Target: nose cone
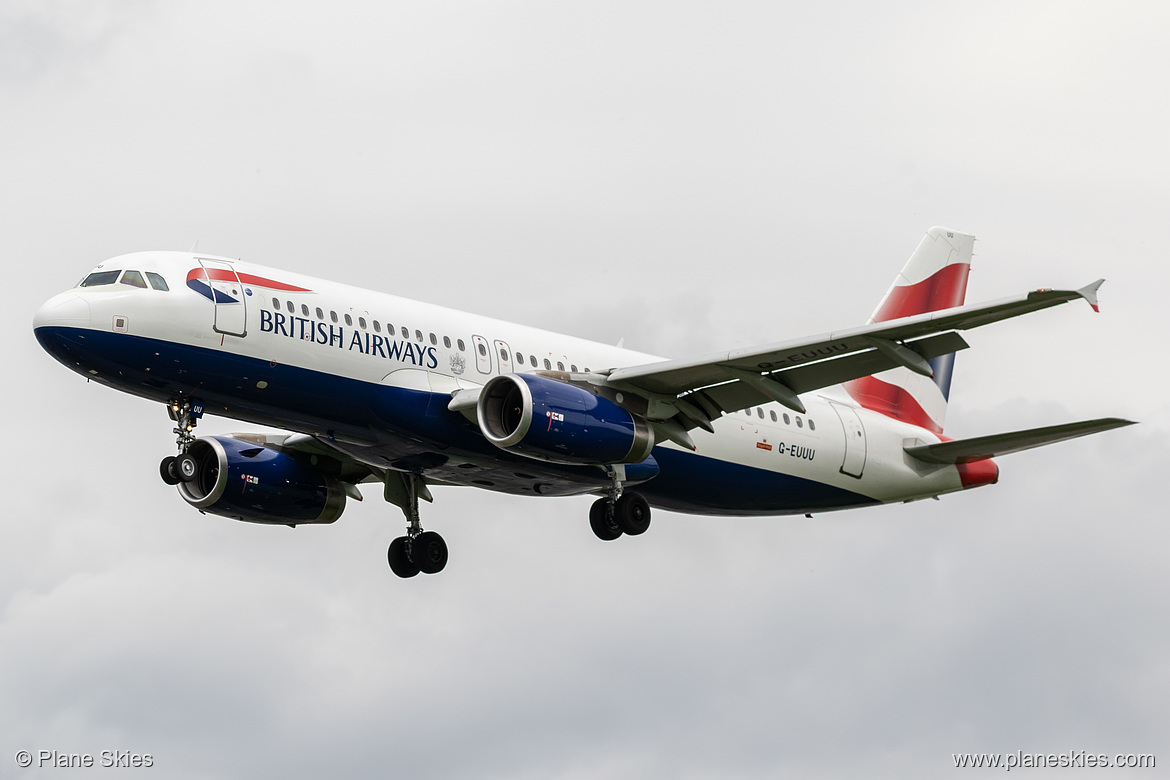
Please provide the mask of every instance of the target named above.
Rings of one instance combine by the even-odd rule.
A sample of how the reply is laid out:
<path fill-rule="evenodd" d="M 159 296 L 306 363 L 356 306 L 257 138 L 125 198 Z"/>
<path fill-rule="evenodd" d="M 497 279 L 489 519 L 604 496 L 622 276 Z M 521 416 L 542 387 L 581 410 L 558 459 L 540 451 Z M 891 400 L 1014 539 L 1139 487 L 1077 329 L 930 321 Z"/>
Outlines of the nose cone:
<path fill-rule="evenodd" d="M 73 292 L 66 292 L 53 297 L 42 306 L 35 314 L 33 324 L 36 339 L 47 352 L 60 362 L 74 370 L 79 370 L 80 358 L 76 353 L 77 345 L 77 334 L 79 329 L 88 329 L 91 317 L 90 306 L 85 299 Z"/>
<path fill-rule="evenodd" d="M 43 328 L 60 326 L 69 327 L 84 327 L 89 325 L 91 316 L 89 303 L 85 299 L 73 292 L 66 292 L 55 296 L 47 301 L 35 314 L 33 322 L 34 331 L 39 331 Z"/>

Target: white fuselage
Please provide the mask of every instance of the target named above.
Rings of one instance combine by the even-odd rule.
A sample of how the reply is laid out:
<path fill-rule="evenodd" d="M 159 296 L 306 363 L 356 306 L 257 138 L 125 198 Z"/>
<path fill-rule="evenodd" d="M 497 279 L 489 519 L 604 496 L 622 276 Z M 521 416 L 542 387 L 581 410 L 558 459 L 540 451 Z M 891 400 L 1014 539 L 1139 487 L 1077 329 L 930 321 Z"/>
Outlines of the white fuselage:
<path fill-rule="evenodd" d="M 497 374 L 549 371 L 580 375 L 661 360 L 655 356 L 325 280 L 243 262 L 176 252 L 144 252 L 113 258 L 94 271 L 131 269 L 161 275 L 169 291 L 114 284 L 73 289 L 50 300 L 37 315 L 37 333 L 110 334 L 104 345 L 133 338 L 134 365 L 121 366 L 111 347 L 88 363 L 82 339 L 66 350 L 49 350 L 70 367 L 126 391 L 164 401 L 183 387 L 213 386 L 206 411 L 322 437 L 354 457 L 384 468 L 398 457 L 441 449 L 443 430 L 397 423 L 393 414 L 364 415 L 357 398 L 382 387 L 409 392 L 410 399 L 449 399 L 453 390 L 477 388 Z M 858 407 L 848 396 L 830 389 L 804 395 L 805 415 L 771 402 L 714 420 L 714 433 L 694 432 L 695 452 L 662 440 L 654 447 L 665 472 L 643 486 L 651 502 L 679 510 L 713 514 L 784 514 L 921 498 L 963 489 L 959 473 L 953 466 L 927 466 L 904 454 L 905 445 L 939 442 L 935 433 Z M 526 492 L 514 482 L 477 475 L 519 471 L 517 457 L 498 451 L 501 465 L 492 463 L 492 448 L 469 441 L 447 449 L 434 481 L 476 485 L 509 492 Z M 597 492 L 601 477 L 576 480 L 565 470 L 545 494 Z M 190 272 L 201 267 L 229 278 L 211 282 L 211 292 L 187 285 Z M 798 494 L 808 486 L 842 496 L 839 502 L 826 495 L 804 503 Z M 183 374 L 218 365 L 226 366 L 216 380 Z M 536 477 L 547 465 L 528 460 Z M 688 473 L 673 478 L 665 470 L 682 468 Z M 795 492 L 769 501 L 767 492 Z M 664 496 L 654 488 L 658 481 L 670 488 Z"/>

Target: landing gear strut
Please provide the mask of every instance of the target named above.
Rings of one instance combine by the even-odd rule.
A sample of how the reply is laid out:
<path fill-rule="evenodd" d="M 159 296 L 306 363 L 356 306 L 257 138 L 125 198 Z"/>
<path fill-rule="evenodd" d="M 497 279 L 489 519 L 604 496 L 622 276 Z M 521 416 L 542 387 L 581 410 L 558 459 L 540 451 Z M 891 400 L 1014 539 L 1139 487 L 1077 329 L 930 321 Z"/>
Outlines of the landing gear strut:
<path fill-rule="evenodd" d="M 612 484 L 607 497 L 599 499 L 591 506 L 589 515 L 591 528 L 597 537 L 604 541 L 612 541 L 624 534 L 632 536 L 640 535 L 648 529 L 651 518 L 650 508 L 644 497 L 634 492 L 623 492 L 621 482 L 621 472 L 611 467 L 610 474 Z"/>
<path fill-rule="evenodd" d="M 418 506 L 420 492 L 426 489 L 420 475 L 392 471 L 386 474 L 386 499 L 402 507 L 407 519 L 407 535 L 397 538 L 390 544 L 387 556 L 390 567 L 397 576 L 404 578 L 413 577 L 419 573 L 434 574 L 443 570 L 448 561 L 448 548 L 443 538 L 436 532 L 422 530 Z"/>
<path fill-rule="evenodd" d="M 173 431 L 177 436 L 176 442 L 179 452 L 178 456 L 168 456 L 160 462 L 160 475 L 165 483 L 171 485 L 192 481 L 198 476 L 198 463 L 188 453 L 190 445 L 196 440 L 193 431 L 203 414 L 204 406 L 200 401 L 172 401 L 167 404 L 168 415 L 177 424 Z"/>

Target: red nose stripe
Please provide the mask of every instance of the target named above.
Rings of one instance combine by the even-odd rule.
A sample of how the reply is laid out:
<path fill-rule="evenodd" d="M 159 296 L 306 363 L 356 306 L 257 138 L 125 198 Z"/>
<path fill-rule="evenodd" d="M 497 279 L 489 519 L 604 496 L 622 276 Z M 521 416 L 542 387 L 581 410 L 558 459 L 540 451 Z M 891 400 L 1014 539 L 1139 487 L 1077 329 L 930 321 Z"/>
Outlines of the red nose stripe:
<path fill-rule="evenodd" d="M 239 273 L 238 278 L 241 283 L 269 289 L 291 292 L 311 292 L 311 290 L 246 273 Z M 195 268 L 190 271 L 187 277 L 188 281 L 195 279 L 207 279 L 219 281 L 236 281 L 236 274 L 230 270 L 217 268 Z"/>

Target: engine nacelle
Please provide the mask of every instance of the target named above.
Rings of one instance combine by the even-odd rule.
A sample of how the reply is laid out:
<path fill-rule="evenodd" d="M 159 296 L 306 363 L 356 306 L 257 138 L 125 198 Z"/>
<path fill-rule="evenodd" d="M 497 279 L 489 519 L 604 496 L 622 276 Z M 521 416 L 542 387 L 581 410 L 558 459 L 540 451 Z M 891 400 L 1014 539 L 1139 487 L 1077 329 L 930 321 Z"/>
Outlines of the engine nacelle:
<path fill-rule="evenodd" d="M 347 495 L 339 481 L 276 449 L 228 437 L 201 437 L 191 444 L 188 452 L 199 465 L 193 481 L 178 483 L 179 492 L 185 501 L 205 512 L 248 522 L 291 525 L 335 522 L 344 510 Z"/>
<path fill-rule="evenodd" d="M 575 385 L 532 374 L 506 374 L 490 378 L 480 393 L 477 405 L 477 418 L 481 433 L 499 448 L 535 459 L 555 463 L 599 465 L 642 462 L 648 457 L 654 444 L 653 430 L 647 422 L 614 403 Z"/>

